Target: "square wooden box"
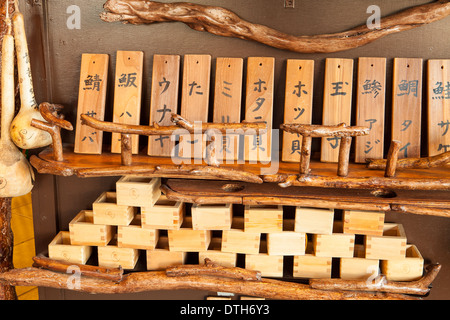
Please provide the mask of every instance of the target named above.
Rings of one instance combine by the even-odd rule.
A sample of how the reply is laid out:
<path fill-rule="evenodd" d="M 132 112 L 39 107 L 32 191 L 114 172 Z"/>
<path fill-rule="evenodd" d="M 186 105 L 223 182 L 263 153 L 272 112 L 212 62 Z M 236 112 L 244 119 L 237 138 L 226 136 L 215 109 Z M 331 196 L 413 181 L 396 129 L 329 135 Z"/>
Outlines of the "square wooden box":
<path fill-rule="evenodd" d="M 283 224 L 283 207 L 280 205 L 246 205 L 244 212 L 244 230 L 247 232 L 256 232 L 261 233 L 278 232 L 282 232 Z"/>
<path fill-rule="evenodd" d="M 222 231 L 222 245 L 221 250 L 224 252 L 238 253 L 247 254 L 259 254 L 260 242 L 261 234 L 256 232 L 252 232 L 244 231 L 244 219 L 241 217 L 234 217 L 233 220 L 232 227 L 230 230 L 226 230 Z"/>
<path fill-rule="evenodd" d="M 168 238 L 165 236 L 160 236 L 157 246 L 154 250 L 146 250 L 147 270 L 151 270 L 155 271 L 160 270 L 165 270 L 166 268 L 178 265 L 183 265 L 186 260 L 186 252 L 179 252 L 169 251 Z"/>
<path fill-rule="evenodd" d="M 267 235 L 267 253 L 270 255 L 281 255 L 285 256 L 304 255 L 306 250 L 307 238 L 306 233 L 298 232 L 293 232 L 294 226 L 294 219 L 285 219 L 283 225 L 283 232 L 269 233 Z"/>
<path fill-rule="evenodd" d="M 283 260 L 284 260 L 283 256 L 271 256 L 266 253 L 261 253 L 257 254 L 245 254 L 245 269 L 260 271 L 261 272 L 261 276 L 266 277 L 283 277 Z"/>
<path fill-rule="evenodd" d="M 85 264 L 91 255 L 92 251 L 92 247 L 88 246 L 80 245 L 72 245 L 70 239 L 70 235 L 68 231 L 60 231 L 54 238 L 48 246 L 48 253 L 50 259 L 60 260 L 72 263 L 81 264 Z"/>
<path fill-rule="evenodd" d="M 383 236 L 365 236 L 365 250 L 366 248 L 365 257 L 368 259 L 391 260 L 392 259 L 401 259 L 405 258 L 406 254 L 406 247 L 407 241 L 403 226 L 400 224 L 388 223 L 384 223 Z"/>
<path fill-rule="evenodd" d="M 355 245 L 354 258 L 340 258 L 340 278 L 347 280 L 366 280 L 370 277 L 375 277 L 379 275 L 379 260 L 373 259 L 368 259 L 364 258 L 365 252 L 363 245 Z"/>
<path fill-rule="evenodd" d="M 332 257 L 318 257 L 314 255 L 313 250 L 312 243 L 309 243 L 305 255 L 294 256 L 293 277 L 298 278 L 331 278 L 332 264 Z"/>
<path fill-rule="evenodd" d="M 423 276 L 424 259 L 415 245 L 407 245 L 405 258 L 394 259 L 390 260 L 381 260 L 381 270 L 384 275 L 386 275 L 387 280 L 398 281 L 410 281 L 417 280 Z"/>
<path fill-rule="evenodd" d="M 169 246 L 169 251 L 175 251 L 194 252 L 203 251 L 207 250 L 211 240 L 212 231 L 208 230 L 192 230 L 192 224 L 191 217 L 185 217 L 183 224 L 180 229 L 176 230 L 168 230 Z"/>
<path fill-rule="evenodd" d="M 134 176 L 127 175 L 122 177 L 116 182 L 117 204 L 119 205 L 139 207 L 151 207 L 159 198 L 161 194 L 160 186 L 161 182 L 161 178 L 154 178 Z"/>
<path fill-rule="evenodd" d="M 114 226 L 108 225 L 93 224 L 93 212 L 89 210 L 83 210 L 78 213 L 72 220 L 69 224 L 69 227 L 71 243 L 75 245 L 80 245 L 103 246 L 107 245 L 115 234 L 116 230 Z"/>
<path fill-rule="evenodd" d="M 132 221 L 137 210 L 137 208 L 130 206 L 122 205 L 118 205 L 116 201 L 116 192 L 105 192 L 100 195 L 92 205 L 93 211 L 93 218 L 94 224 L 113 225 L 128 225 Z"/>
<path fill-rule="evenodd" d="M 209 258 L 212 262 L 225 267 L 235 267 L 237 259 L 237 253 L 225 252 L 221 252 L 221 248 L 222 238 L 212 238 L 208 250 L 199 252 L 199 264 L 204 264 L 205 258 Z"/>
<path fill-rule="evenodd" d="M 383 229 L 385 216 L 385 212 L 368 211 L 344 210 L 343 217 L 343 232 L 347 234 L 353 234 L 370 235 L 381 236 L 383 233 Z"/>
<path fill-rule="evenodd" d="M 192 226 L 194 230 L 228 230 L 231 228 L 232 218 L 232 204 L 207 204 L 203 205 L 199 204 L 193 204 L 191 210 L 192 222 Z"/>
<path fill-rule="evenodd" d="M 354 251 L 355 239 L 355 235 L 351 234 L 342 234 L 342 224 L 336 222 L 334 225 L 333 234 L 313 234 L 313 240 L 314 254 L 318 257 L 338 257 L 343 258 L 347 257 L 349 258 L 353 257 Z"/>
<path fill-rule="evenodd" d="M 142 226 L 145 228 L 155 229 L 174 230 L 178 230 L 182 224 L 185 211 L 185 203 L 178 201 L 168 200 L 165 195 L 161 195 L 154 205 L 151 207 L 141 207 L 141 212 Z"/>
<path fill-rule="evenodd" d="M 295 232 L 301 232 L 315 234 L 331 234 L 333 231 L 334 209 L 307 208 L 305 207 L 297 207 L 295 214 Z"/>
<path fill-rule="evenodd" d="M 134 269 L 135 266 L 139 257 L 139 250 L 132 248 L 119 248 L 117 245 L 117 239 L 113 238 L 107 246 L 98 246 L 98 262 L 99 266 L 113 268 L 119 268 L 120 266 L 124 269 Z"/>
<path fill-rule="evenodd" d="M 155 249 L 158 239 L 159 233 L 159 229 L 153 229 L 143 228 L 141 225 L 141 215 L 136 215 L 135 219 L 127 226 L 118 226 L 117 241 L 119 247 L 124 248 L 128 248 L 143 249 L 150 250 Z"/>

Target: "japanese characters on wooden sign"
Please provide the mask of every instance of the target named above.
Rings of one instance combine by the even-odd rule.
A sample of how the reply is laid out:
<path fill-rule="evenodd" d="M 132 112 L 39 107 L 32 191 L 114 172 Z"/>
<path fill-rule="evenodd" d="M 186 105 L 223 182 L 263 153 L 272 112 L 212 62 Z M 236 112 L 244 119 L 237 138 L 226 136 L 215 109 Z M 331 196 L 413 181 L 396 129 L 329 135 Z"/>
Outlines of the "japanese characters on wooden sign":
<path fill-rule="evenodd" d="M 216 59 L 215 87 L 213 115 L 213 122 L 218 123 L 241 123 L 242 80 L 243 76 L 243 58 L 219 58 Z M 222 141 L 216 151 L 217 158 L 223 161 L 231 161 L 239 159 L 239 136 L 236 134 L 223 134 Z"/>
<path fill-rule="evenodd" d="M 144 54 L 140 51 L 117 51 L 116 64 L 113 111 L 113 122 L 117 123 L 139 125 L 140 123 L 142 88 L 142 79 Z M 121 134 L 112 132 L 111 153 L 120 153 L 121 149 Z M 139 150 L 139 135 L 132 135 L 132 153 L 137 154 Z"/>
<path fill-rule="evenodd" d="M 356 125 L 370 128 L 370 134 L 366 136 L 362 136 L 356 137 L 355 148 L 355 163 L 365 163 L 366 158 L 375 159 L 382 159 L 384 150 L 384 135 L 385 113 L 386 74 L 386 58 L 373 58 L 362 57 L 358 59 L 358 74 L 357 85 L 356 108 Z"/>
<path fill-rule="evenodd" d="M 74 153 L 98 154 L 102 154 L 103 131 L 96 130 L 86 125 L 82 125 L 80 118 L 81 114 L 86 114 L 100 120 L 104 120 L 108 70 L 109 58 L 108 54 L 82 54 L 79 89 L 77 116 Z"/>
<path fill-rule="evenodd" d="M 420 157 L 421 133 L 421 116 L 422 94 L 422 59 L 410 58 L 395 58 L 393 69 L 393 93 L 392 116 L 392 140 L 397 140 L 401 142 L 401 147 L 398 158 L 416 157 Z"/>
<path fill-rule="evenodd" d="M 274 67 L 275 59 L 271 57 L 249 57 L 247 61 L 246 103 L 245 108 L 245 119 L 249 122 L 266 121 L 268 130 L 264 133 L 245 136 L 244 151 L 244 161 L 250 161 L 271 162 L 272 133 L 271 133 L 273 114 L 273 100 L 274 78 Z"/>
<path fill-rule="evenodd" d="M 353 78 L 353 59 L 326 58 L 325 73 L 323 107 L 323 125 L 337 125 L 344 122 L 347 126 L 351 125 L 352 84 Z M 339 153 L 340 137 L 323 137 L 321 147 L 321 162 L 337 162 Z"/>
<path fill-rule="evenodd" d="M 181 106 L 181 116 L 193 122 L 200 121 L 204 123 L 208 122 L 208 114 L 210 83 L 211 55 L 185 55 L 184 59 L 182 89 Z M 189 158 L 202 159 L 205 157 L 206 145 L 206 140 L 201 133 L 195 134 L 187 135 L 180 135 L 178 147 L 178 156 L 182 158 Z"/>
<path fill-rule="evenodd" d="M 429 156 L 433 156 L 442 153 L 450 151 L 450 60 L 428 60 L 428 80 L 427 84 L 428 112 L 428 152 Z"/>
<path fill-rule="evenodd" d="M 314 76 L 314 60 L 306 60 L 288 59 L 286 69 L 286 84 L 285 95 L 284 118 L 284 123 L 293 123 L 310 124 L 312 117 L 313 80 Z M 302 136 L 298 134 L 283 132 L 282 161 L 291 162 L 300 162 L 300 157 L 302 140 Z"/>
<path fill-rule="evenodd" d="M 180 63 L 180 56 L 176 55 L 154 55 L 153 60 L 152 85 L 151 91 L 150 114 L 150 125 L 156 124 L 162 126 L 167 126 L 172 125 L 171 116 L 172 113 L 178 113 L 178 99 L 179 85 Z M 149 136 L 148 143 L 148 155 L 153 156 L 171 156 L 174 149 L 175 142 L 169 135 L 160 135 L 158 136 Z"/>

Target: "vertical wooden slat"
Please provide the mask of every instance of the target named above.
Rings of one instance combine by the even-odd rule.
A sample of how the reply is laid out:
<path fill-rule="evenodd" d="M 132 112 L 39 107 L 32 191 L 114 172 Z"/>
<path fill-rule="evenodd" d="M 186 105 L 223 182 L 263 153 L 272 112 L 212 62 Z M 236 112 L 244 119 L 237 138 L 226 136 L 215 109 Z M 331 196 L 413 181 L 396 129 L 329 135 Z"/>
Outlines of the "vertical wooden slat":
<path fill-rule="evenodd" d="M 118 51 L 116 59 L 115 85 L 113 111 L 113 122 L 119 123 L 139 125 L 140 123 L 142 88 L 142 83 L 143 63 L 144 53 L 141 51 Z M 111 153 L 120 153 L 121 149 L 121 135 L 117 133 L 112 134 Z M 132 135 L 132 153 L 138 154 L 139 149 L 139 135 Z"/>
<path fill-rule="evenodd" d="M 422 93 L 422 59 L 410 58 L 395 58 L 393 70 L 393 93 L 392 116 L 392 140 L 397 140 L 401 142 L 401 147 L 399 151 L 399 158 L 414 157 L 420 157 L 421 133 L 421 115 Z"/>
<path fill-rule="evenodd" d="M 215 87 L 213 117 L 213 122 L 218 123 L 241 123 L 242 81 L 243 75 L 243 58 L 216 58 Z M 216 150 L 216 156 L 224 161 L 227 160 L 236 160 L 239 156 L 239 135 L 231 135 L 223 136 L 222 147 Z"/>
<path fill-rule="evenodd" d="M 271 57 L 249 57 L 247 61 L 247 69 L 245 118 L 247 122 L 263 121 L 267 121 L 267 132 L 262 134 L 245 136 L 244 157 L 244 161 L 254 161 L 267 162 L 271 161 L 271 149 L 273 109 L 274 70 L 274 65 L 275 59 Z"/>
<path fill-rule="evenodd" d="M 192 122 L 199 121 L 204 122 L 208 122 L 208 109 L 209 101 L 210 81 L 211 55 L 185 55 L 184 58 L 181 107 L 181 116 Z M 178 156 L 184 158 L 193 158 L 200 159 L 204 158 L 206 144 L 201 134 L 194 134 L 192 135 L 181 135 L 179 139 L 179 149 Z"/>
<path fill-rule="evenodd" d="M 370 134 L 366 136 L 356 137 L 355 150 L 355 162 L 360 163 L 364 163 L 366 158 L 379 159 L 383 159 L 384 143 L 385 103 L 386 81 L 386 58 L 381 58 L 363 57 L 358 59 L 357 99 L 356 104 L 356 125 L 370 127 Z"/>
<path fill-rule="evenodd" d="M 162 126 L 172 125 L 171 118 L 171 113 L 178 113 L 178 98 L 179 88 L 180 66 L 180 56 L 176 55 L 154 55 L 153 60 L 152 83 L 150 109 L 150 125 L 156 124 Z M 171 156 L 175 143 L 170 136 L 149 136 L 148 143 L 148 155 L 153 156 Z"/>
<path fill-rule="evenodd" d="M 284 111 L 284 123 L 293 123 L 310 124 L 312 117 L 313 80 L 314 76 L 314 60 L 307 60 L 287 59 L 286 76 L 285 102 Z M 283 132 L 282 161 L 291 162 L 299 162 L 301 153 L 302 137 L 298 134 Z"/>
<path fill-rule="evenodd" d="M 81 124 L 80 118 L 81 114 L 87 114 L 99 120 L 104 120 L 108 72 L 109 56 L 105 54 L 82 54 L 79 89 L 76 132 L 74 153 L 101 154 L 102 150 L 103 132 Z"/>
<path fill-rule="evenodd" d="M 348 59 L 328 58 L 326 61 L 324 87 L 323 114 L 323 125 L 336 125 L 344 122 L 349 127 L 351 124 L 352 87 L 353 73 L 353 59 Z M 322 138 L 321 153 L 321 162 L 337 162 L 339 153 L 340 139 L 336 137 L 327 137 Z"/>
<path fill-rule="evenodd" d="M 450 151 L 450 60 L 428 60 L 428 82 L 427 86 L 428 110 L 428 155 L 433 156 L 445 152 Z"/>

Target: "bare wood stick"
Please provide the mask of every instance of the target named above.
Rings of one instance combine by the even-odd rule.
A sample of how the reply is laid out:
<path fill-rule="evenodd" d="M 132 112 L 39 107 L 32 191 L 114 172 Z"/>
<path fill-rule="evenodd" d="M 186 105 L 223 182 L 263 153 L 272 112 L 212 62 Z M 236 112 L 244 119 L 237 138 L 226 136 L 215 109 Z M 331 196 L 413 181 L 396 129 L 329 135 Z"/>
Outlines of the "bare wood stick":
<path fill-rule="evenodd" d="M 398 204 L 395 204 L 391 205 L 391 211 L 395 212 L 410 213 L 424 215 L 428 215 L 446 217 L 450 217 L 450 208 L 433 208 L 425 206 L 421 206 Z"/>
<path fill-rule="evenodd" d="M 48 161 L 42 159 L 35 155 L 30 156 L 30 164 L 40 173 L 45 174 L 49 174 L 63 176 L 71 176 L 76 172 L 71 168 L 69 168 L 59 164 L 52 163 Z"/>
<path fill-rule="evenodd" d="M 46 257 L 42 255 L 37 256 L 33 257 L 33 267 L 39 268 L 43 268 L 49 270 L 65 273 L 67 273 L 69 267 L 77 266 L 81 275 L 91 277 L 119 282 L 123 279 L 123 268 L 108 268 L 96 266 L 86 265 L 81 264 L 69 263 L 64 261 L 54 260 Z"/>
<path fill-rule="evenodd" d="M 127 166 L 131 166 L 132 164 L 132 139 L 130 134 L 121 133 L 121 159 L 122 165 Z"/>
<path fill-rule="evenodd" d="M 421 169 L 426 169 L 434 167 L 444 166 L 450 164 L 450 151 L 434 156 L 419 158 L 407 158 L 401 159 L 397 161 L 397 168 L 401 168 L 406 169 L 406 168 Z M 369 159 L 367 166 L 370 169 L 385 169 L 387 164 L 387 159 Z"/>
<path fill-rule="evenodd" d="M 303 136 L 302 141 L 301 153 L 300 162 L 300 174 L 308 174 L 310 170 L 309 168 L 310 164 L 311 151 L 312 137 L 308 136 Z"/>
<path fill-rule="evenodd" d="M 160 188 L 164 194 L 169 200 L 178 201 L 189 203 L 204 204 L 242 204 L 242 196 L 209 196 L 205 197 L 196 195 L 189 195 L 177 192 L 172 189 L 165 184 L 162 184 Z"/>
<path fill-rule="evenodd" d="M 250 281 L 261 281 L 261 273 L 258 271 L 249 270 L 241 268 L 236 267 L 232 268 L 226 267 L 221 266 L 214 263 L 209 259 L 205 258 L 205 265 L 183 265 L 171 267 L 166 270 L 166 275 L 170 277 L 176 277 L 192 275 L 206 275 Z"/>
<path fill-rule="evenodd" d="M 397 164 L 398 158 L 398 154 L 400 149 L 401 143 L 400 141 L 393 140 L 391 143 L 388 153 L 387 158 L 387 163 L 385 171 L 385 177 L 394 177 L 395 175 Z"/>
<path fill-rule="evenodd" d="M 348 126 L 344 123 L 337 125 L 313 125 L 299 124 L 293 123 L 295 124 L 281 124 L 280 129 L 287 132 L 292 133 L 297 133 L 305 137 L 307 136 L 312 137 L 327 137 L 331 136 L 336 137 L 345 137 L 362 136 L 370 134 L 370 130 L 368 127 L 356 126 Z"/>
<path fill-rule="evenodd" d="M 62 110 L 64 106 L 56 104 L 51 104 L 47 102 L 44 102 L 39 105 L 39 109 L 42 116 L 47 122 L 54 124 L 63 129 L 71 131 L 73 130 L 73 127 L 71 123 L 65 120 L 63 115 L 58 115 L 56 114 L 57 112 Z"/>
<path fill-rule="evenodd" d="M 124 275 L 123 280 L 118 283 L 112 281 L 90 277 L 81 277 L 79 286 L 72 289 L 80 292 L 112 294 L 141 292 L 157 290 L 179 290 L 183 289 L 200 290 L 219 292 L 232 292 L 238 294 L 263 297 L 272 299 L 301 300 L 418 300 L 418 298 L 400 294 L 360 292 L 332 291 L 312 289 L 309 285 L 268 279 L 263 279 L 259 281 L 253 281 L 196 275 L 180 277 L 168 277 L 165 271 L 155 271 L 151 272 L 137 272 Z M 15 269 L 0 274 L 0 283 L 12 285 L 36 286 L 63 289 L 68 289 L 68 283 L 71 275 L 37 268 L 25 268 L 23 269 Z"/>
<path fill-rule="evenodd" d="M 450 14 L 450 5 L 448 0 L 436 1 L 407 9 L 403 11 L 381 19 L 379 29 L 369 29 L 365 24 L 345 32 L 310 36 L 295 36 L 283 33 L 263 25 L 251 23 L 242 19 L 234 13 L 224 8 L 207 6 L 189 3 L 161 3 L 154 1 L 116 0 L 108 0 L 104 5 L 105 11 L 99 16 L 103 21 L 110 22 L 120 21 L 135 24 L 147 24 L 158 22 L 176 21 L 185 23 L 191 28 L 198 31 L 206 31 L 216 35 L 232 37 L 259 42 L 280 49 L 304 53 L 323 53 L 343 51 L 365 45 L 390 34 L 407 30 L 427 24 L 444 18 Z"/>
<path fill-rule="evenodd" d="M 341 137 L 340 147 L 339 151 L 338 160 L 338 170 L 337 175 L 342 177 L 346 177 L 348 174 L 349 161 L 351 144 L 352 140 L 352 137 Z"/>
<path fill-rule="evenodd" d="M 216 150 L 218 146 L 215 142 L 216 140 L 216 135 L 212 135 L 208 138 L 211 140 L 207 142 L 206 157 L 205 162 L 209 165 L 214 167 L 218 167 L 220 166 L 220 162 L 217 157 L 217 150 Z"/>
<path fill-rule="evenodd" d="M 311 279 L 309 282 L 311 288 L 323 290 L 340 290 L 363 291 L 369 291 L 408 294 L 421 295 L 426 295 L 430 290 L 429 286 L 435 279 L 441 268 L 440 264 L 429 265 L 427 269 L 427 274 L 417 281 L 401 282 L 388 281 L 385 276 L 380 276 L 377 280 L 373 282 L 357 280 L 327 279 Z"/>

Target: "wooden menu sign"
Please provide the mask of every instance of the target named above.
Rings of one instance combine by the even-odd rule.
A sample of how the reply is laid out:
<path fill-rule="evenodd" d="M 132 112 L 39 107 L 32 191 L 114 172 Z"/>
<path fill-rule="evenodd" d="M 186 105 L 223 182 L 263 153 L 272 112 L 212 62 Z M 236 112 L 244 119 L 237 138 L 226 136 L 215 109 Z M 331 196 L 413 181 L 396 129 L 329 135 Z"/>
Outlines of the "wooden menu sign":
<path fill-rule="evenodd" d="M 344 122 L 347 126 L 351 125 L 352 84 L 353 78 L 353 59 L 326 58 L 324 87 L 323 110 L 323 125 L 337 125 Z M 337 162 L 338 158 L 340 142 L 340 138 L 336 137 L 323 137 L 321 147 L 321 162 Z"/>
<path fill-rule="evenodd" d="M 213 122 L 218 123 L 241 123 L 242 81 L 243 77 L 243 58 L 222 58 L 218 57 L 216 61 L 215 86 L 213 116 Z M 227 134 L 222 136 L 223 142 L 216 152 L 216 156 L 224 162 L 227 160 L 237 160 L 239 157 L 239 135 Z"/>
<path fill-rule="evenodd" d="M 393 94 L 392 117 L 392 140 L 397 140 L 401 142 L 401 146 L 398 158 L 404 158 L 411 157 L 413 158 L 420 157 L 421 123 L 422 87 L 422 59 L 404 58 L 395 58 L 393 70 Z"/>
<path fill-rule="evenodd" d="M 313 80 L 314 76 L 314 60 L 307 60 L 287 59 L 286 78 L 285 100 L 284 113 L 284 123 L 293 123 L 310 124 L 312 117 Z M 291 162 L 299 162 L 302 142 L 302 136 L 298 134 L 283 132 L 282 161 Z"/>
<path fill-rule="evenodd" d="M 140 51 L 118 51 L 116 59 L 115 85 L 113 111 L 113 122 L 117 123 L 139 125 L 140 120 L 142 89 L 143 60 L 144 54 Z M 111 153 L 120 153 L 121 149 L 121 134 L 112 132 Z M 139 135 L 132 135 L 132 153 L 138 154 L 139 149 Z"/>
<path fill-rule="evenodd" d="M 178 97 L 179 85 L 180 63 L 180 56 L 176 55 L 154 55 L 153 60 L 152 86 L 151 91 L 150 114 L 150 125 L 156 124 L 162 126 L 166 126 L 173 125 L 171 118 L 171 113 L 178 113 Z M 171 156 L 173 152 L 175 141 L 169 136 L 149 136 L 148 143 L 148 155 L 153 156 Z"/>
<path fill-rule="evenodd" d="M 197 121 L 205 123 L 208 121 L 208 111 L 209 101 L 210 81 L 211 55 L 185 55 L 184 60 L 181 104 L 181 116 L 193 123 Z M 199 134 L 181 135 L 179 139 L 178 152 L 178 156 L 184 158 L 204 159 L 206 148 L 206 142 L 201 133 Z"/>
<path fill-rule="evenodd" d="M 274 65 L 275 59 L 271 57 L 249 57 L 247 63 L 246 102 L 245 118 L 247 122 L 266 121 L 268 129 L 266 133 L 245 136 L 244 157 L 244 161 L 250 161 L 271 162 L 271 145 L 272 134 L 271 134 L 273 114 L 273 101 L 274 79 Z"/>
<path fill-rule="evenodd" d="M 384 135 L 385 113 L 386 72 L 386 58 L 373 58 L 362 57 L 358 59 L 357 99 L 356 102 L 356 125 L 370 128 L 370 135 L 356 137 L 355 148 L 355 162 L 360 163 L 365 163 L 366 158 L 375 159 L 382 159 L 384 150 Z"/>
<path fill-rule="evenodd" d="M 428 60 L 428 83 L 427 87 L 428 97 L 428 155 L 432 156 L 450 151 L 450 60 Z"/>
<path fill-rule="evenodd" d="M 107 83 L 109 56 L 105 54 L 82 54 L 79 89 L 76 129 L 74 153 L 97 154 L 101 154 L 102 150 L 103 132 L 81 124 L 80 118 L 81 114 L 86 114 L 100 120 L 104 120 L 107 87 Z"/>

